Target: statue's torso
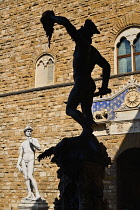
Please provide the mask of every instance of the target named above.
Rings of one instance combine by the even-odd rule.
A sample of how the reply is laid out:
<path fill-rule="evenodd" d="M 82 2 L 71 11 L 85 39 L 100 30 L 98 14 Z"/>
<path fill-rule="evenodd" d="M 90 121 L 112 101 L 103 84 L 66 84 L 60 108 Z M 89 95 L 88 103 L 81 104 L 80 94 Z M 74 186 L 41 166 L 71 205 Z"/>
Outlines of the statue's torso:
<path fill-rule="evenodd" d="M 96 49 L 92 46 L 88 44 L 88 45 L 83 43 L 83 44 L 81 43 L 77 43 L 79 44 L 76 44 L 75 50 L 73 56 L 74 57 L 73 61 L 74 77 L 74 78 L 77 77 L 82 77 L 86 78 L 87 77 L 91 77 L 91 73 L 96 63 L 96 54 L 95 56 Z"/>
<path fill-rule="evenodd" d="M 27 140 L 26 140 L 22 143 L 21 147 L 22 145 L 23 153 L 23 160 L 28 161 L 29 160 L 33 160 L 34 159 L 35 149 L 32 145 L 33 144 L 29 144 L 31 143 Z"/>

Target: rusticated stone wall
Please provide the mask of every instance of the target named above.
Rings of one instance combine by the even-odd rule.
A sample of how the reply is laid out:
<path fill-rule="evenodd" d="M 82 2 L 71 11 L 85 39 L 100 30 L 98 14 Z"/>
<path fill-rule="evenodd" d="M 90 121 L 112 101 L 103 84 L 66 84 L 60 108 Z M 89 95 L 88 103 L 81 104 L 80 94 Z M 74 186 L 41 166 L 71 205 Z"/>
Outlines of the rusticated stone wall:
<path fill-rule="evenodd" d="M 0 209 L 7 210 L 16 209 L 21 199 L 27 194 L 23 174 L 19 172 L 16 168 L 17 161 L 19 153 L 19 149 L 21 142 L 23 142 L 25 138 L 23 130 L 28 124 L 34 128 L 33 137 L 37 137 L 41 145 L 41 153 L 47 148 L 54 146 L 63 138 L 78 135 L 81 133 L 81 127 L 69 117 L 65 113 L 65 105 L 64 103 L 67 99 L 68 94 L 72 86 L 67 86 L 63 87 L 60 87 L 37 91 L 32 91 L 27 93 L 23 93 L 1 97 L 0 100 L 1 107 L 0 105 L 1 126 L 0 131 L 1 135 L 0 144 L 1 144 L 0 151 L 0 164 L 1 162 L 0 181 L 1 184 L 0 189 Z M 56 173 L 57 169 L 55 164 L 50 164 L 50 160 L 46 159 L 38 163 L 36 158 L 34 175 L 37 181 L 41 195 L 48 203 L 50 209 L 53 209 L 53 201 L 58 195 L 58 181 Z M 115 159 L 119 149 L 125 139 L 125 135 L 118 135 L 112 136 L 104 136 L 98 137 L 99 141 L 104 143 L 108 150 L 109 155 L 112 159 L 112 165 L 108 170 L 105 182 L 105 196 L 108 200 L 110 204 L 110 209 L 113 210 L 116 208 L 116 188 Z M 122 83 L 126 83 L 129 78 L 129 76 L 122 78 Z M 118 78 L 114 78 L 109 82 L 117 84 Z M 126 149 L 132 146 L 130 141 L 127 142 Z M 37 150 L 36 157 L 40 154 Z M 139 142 L 137 136 L 136 141 Z"/>
<path fill-rule="evenodd" d="M 109 0 L 96 0 L 82 1 L 84 0 L 76 1 L 72 0 L 68 1 L 62 1 L 54 0 L 50 1 L 46 0 L 33 1 L 11 0 L 10 1 L 4 0 L 0 0 L 1 8 L 1 22 L 0 26 L 1 34 L 1 62 L 0 71 L 2 74 L 2 78 L 0 82 L 0 86 L 1 92 L 9 92 L 17 90 L 27 89 L 35 87 L 35 66 L 37 58 L 44 53 L 50 53 L 54 57 L 55 63 L 55 73 L 54 84 L 57 84 L 72 81 L 72 53 L 74 49 L 74 43 L 70 38 L 65 29 L 61 26 L 56 25 L 55 28 L 50 49 L 48 49 L 47 40 L 45 33 L 41 24 L 40 19 L 42 12 L 48 9 L 53 9 L 56 15 L 61 15 L 67 17 L 75 25 L 77 29 L 84 24 L 85 19 L 89 18 L 93 20 L 102 34 L 93 36 L 93 45 L 98 48 L 101 53 L 108 61 L 111 65 L 113 75 L 114 56 L 113 52 L 114 46 L 114 41 L 116 34 L 117 34 L 126 27 L 133 24 L 140 24 L 140 19 L 138 14 L 139 2 L 138 0 L 126 1 L 128 0 L 119 0 L 115 1 Z M 97 66 L 94 72 L 94 77 L 99 77 L 100 73 L 100 68 Z"/>
<path fill-rule="evenodd" d="M 48 90 L 22 94 L 9 96 L 1 98 L 1 117 L 2 121 L 1 132 L 1 142 L 0 153 L 1 167 L 0 176 L 1 182 L 0 192 L 1 198 L 0 205 L 0 209 L 16 209 L 21 199 L 27 195 L 25 183 L 22 172 L 21 174 L 16 168 L 17 160 L 19 153 L 19 149 L 20 145 L 25 139 L 23 129 L 28 125 L 32 126 L 34 130 L 33 133 L 33 137 L 37 137 L 41 145 L 41 151 L 42 153 L 45 149 L 55 145 L 60 139 L 67 135 L 68 136 L 74 135 L 74 134 L 79 128 L 76 124 L 74 127 L 74 122 L 66 116 L 65 111 L 65 104 L 62 102 L 67 100 L 67 94 L 69 90 L 69 87 L 65 87 Z M 57 189 L 58 181 L 56 177 L 56 165 L 50 164 L 50 160 L 45 160 L 40 163 L 36 160 L 35 165 L 35 170 L 34 175 L 36 178 L 41 196 L 46 199 L 49 204 L 50 208 L 52 208 L 53 202 L 57 195 L 58 194 Z M 40 152 L 36 152 L 36 156 L 38 156 Z"/>

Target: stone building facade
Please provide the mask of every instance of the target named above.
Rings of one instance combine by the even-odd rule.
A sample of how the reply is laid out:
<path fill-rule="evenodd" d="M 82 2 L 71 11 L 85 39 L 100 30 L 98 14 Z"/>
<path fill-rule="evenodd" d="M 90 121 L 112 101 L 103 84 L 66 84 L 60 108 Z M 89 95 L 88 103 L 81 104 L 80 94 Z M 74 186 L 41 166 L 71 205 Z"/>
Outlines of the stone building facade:
<path fill-rule="evenodd" d="M 33 137 L 37 137 L 41 145 L 41 151 L 54 145 L 59 142 L 61 138 L 74 136 L 80 134 L 81 129 L 78 124 L 65 114 L 65 102 L 71 89 L 73 84 L 72 71 L 72 54 L 74 50 L 74 43 L 70 38 L 65 30 L 62 26 L 56 25 L 51 42 L 51 46 L 49 49 L 45 34 L 40 21 L 41 14 L 46 10 L 54 10 L 55 14 L 67 17 L 78 29 L 88 17 L 96 24 L 102 34 L 93 36 L 93 44 L 107 60 L 111 66 L 111 74 L 109 86 L 112 90 L 112 93 L 101 99 L 95 97 L 92 109 L 94 117 L 99 124 L 98 129 L 94 132 L 100 142 L 104 143 L 113 162 L 106 172 L 104 195 L 108 200 L 110 210 L 125 209 L 140 209 L 140 186 L 139 182 L 140 168 L 139 153 L 140 155 L 140 115 L 139 111 L 140 101 L 140 43 L 139 39 L 140 29 L 140 15 L 139 11 L 140 7 L 139 0 L 118 0 L 114 1 L 110 0 L 81 0 L 77 1 L 71 0 L 67 1 L 49 0 L 30 1 L 26 0 L 1 0 L 1 64 L 0 69 L 1 73 L 0 86 L 0 113 L 1 125 L 0 132 L 1 136 L 0 140 L 1 144 L 0 151 L 0 165 L 1 169 L 0 174 L 0 209 L 4 210 L 17 209 L 21 199 L 26 195 L 26 189 L 23 176 L 16 168 L 19 147 L 24 138 L 23 129 L 28 125 L 33 127 Z M 49 209 L 53 209 L 53 203 L 55 198 L 59 196 L 57 188 L 59 181 L 56 176 L 56 166 L 52 164 L 47 158 L 40 163 L 36 161 L 34 174 L 36 178 L 41 196 L 46 199 Z M 102 70 L 96 65 L 93 75 L 98 89 L 101 84 L 101 78 Z M 42 78 L 36 73 L 41 70 L 48 79 L 42 82 Z M 52 71 L 49 75 L 49 67 Z M 35 82 L 39 77 L 39 83 Z"/>

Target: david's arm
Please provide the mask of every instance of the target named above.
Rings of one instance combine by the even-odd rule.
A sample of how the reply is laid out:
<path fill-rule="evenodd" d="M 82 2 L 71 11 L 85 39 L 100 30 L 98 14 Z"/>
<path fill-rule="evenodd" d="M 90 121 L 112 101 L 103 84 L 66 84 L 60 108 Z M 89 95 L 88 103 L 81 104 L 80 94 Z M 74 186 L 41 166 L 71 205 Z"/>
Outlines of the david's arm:
<path fill-rule="evenodd" d="M 38 141 L 39 140 L 35 138 L 31 138 L 30 136 L 29 141 L 37 150 L 41 150 L 41 147 Z"/>
<path fill-rule="evenodd" d="M 22 172 L 21 164 L 23 155 L 23 148 L 21 146 L 20 151 L 20 153 L 18 159 L 17 166 L 15 166 L 19 169 L 18 170 Z"/>

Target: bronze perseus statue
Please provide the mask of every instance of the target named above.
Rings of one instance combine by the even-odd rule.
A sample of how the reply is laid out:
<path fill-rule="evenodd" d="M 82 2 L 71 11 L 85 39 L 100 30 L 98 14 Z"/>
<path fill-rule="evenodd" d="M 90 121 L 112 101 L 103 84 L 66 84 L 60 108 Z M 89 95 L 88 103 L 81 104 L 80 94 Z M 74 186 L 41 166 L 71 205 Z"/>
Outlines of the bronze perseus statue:
<path fill-rule="evenodd" d="M 108 84 L 110 76 L 110 66 L 106 59 L 102 57 L 96 48 L 91 45 L 92 39 L 93 34 L 100 34 L 100 33 L 94 23 L 89 19 L 86 20 L 84 25 L 78 30 L 71 23 L 67 18 L 59 16 L 55 16 L 54 11 L 47 11 L 42 14 L 41 21 L 49 39 L 49 44 L 53 31 L 54 22 L 64 26 L 74 42 L 76 43 L 74 54 L 73 54 L 74 86 L 71 91 L 68 98 L 66 109 L 66 114 L 70 116 L 82 126 L 83 130 L 82 134 L 92 133 L 93 131 L 92 127 L 95 123 L 93 119 L 91 108 L 93 101 L 94 93 L 95 95 L 96 86 L 91 76 L 91 72 L 93 71 L 95 64 L 99 65 L 102 69 L 102 86 L 99 90 L 98 95 L 104 95 L 112 91 L 108 88 Z M 77 108 L 80 103 L 81 105 L 81 113 Z"/>

